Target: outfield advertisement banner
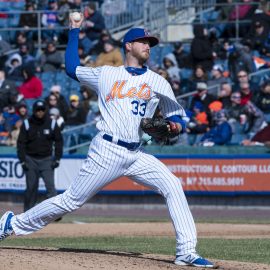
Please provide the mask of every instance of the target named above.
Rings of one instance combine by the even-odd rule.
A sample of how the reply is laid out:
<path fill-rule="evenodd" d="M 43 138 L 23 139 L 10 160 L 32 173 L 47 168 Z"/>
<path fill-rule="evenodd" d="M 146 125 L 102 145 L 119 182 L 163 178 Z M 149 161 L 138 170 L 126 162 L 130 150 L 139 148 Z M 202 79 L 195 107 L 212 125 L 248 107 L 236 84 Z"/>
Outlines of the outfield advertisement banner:
<path fill-rule="evenodd" d="M 239 193 L 252 193 L 261 194 L 270 193 L 270 157 L 266 156 L 260 157 L 255 156 L 246 158 L 232 156 L 223 157 L 211 155 L 211 156 L 197 158 L 196 156 L 188 157 L 179 157 L 171 156 L 161 157 L 160 160 L 167 165 L 171 172 L 176 175 L 186 192 L 195 193 L 202 193 L 210 195 L 219 192 L 226 194 Z M 2 157 L 0 159 L 0 191 L 24 192 L 25 187 L 25 178 L 18 159 L 14 157 Z M 83 161 L 83 158 L 62 158 L 60 167 L 55 170 L 55 182 L 57 190 L 61 192 L 66 189 L 77 175 Z M 102 192 L 113 193 L 121 192 L 125 193 L 136 192 L 142 193 L 150 190 L 124 177 L 103 188 Z M 40 191 L 44 191 L 45 189 L 42 179 L 39 186 Z"/>

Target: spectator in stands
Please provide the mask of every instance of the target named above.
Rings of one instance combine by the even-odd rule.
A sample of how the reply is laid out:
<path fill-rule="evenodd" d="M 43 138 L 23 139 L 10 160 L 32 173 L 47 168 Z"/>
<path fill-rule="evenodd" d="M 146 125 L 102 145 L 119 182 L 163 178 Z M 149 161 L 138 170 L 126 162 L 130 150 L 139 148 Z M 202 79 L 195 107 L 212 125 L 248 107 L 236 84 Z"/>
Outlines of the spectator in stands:
<path fill-rule="evenodd" d="M 60 25 L 61 26 L 68 26 L 69 22 L 69 17 L 71 6 L 71 5 L 68 0 L 58 0 L 58 9 L 57 18 Z"/>
<path fill-rule="evenodd" d="M 251 90 L 248 82 L 241 82 L 240 85 L 241 101 L 241 105 L 245 105 L 246 104 L 250 101 L 252 100 L 253 94 L 252 90 Z"/>
<path fill-rule="evenodd" d="M 176 60 L 176 58 L 174 54 L 172 53 L 168 53 L 170 54 L 165 55 L 163 59 L 162 60 L 163 66 L 162 66 L 167 72 L 169 76 L 169 79 L 171 83 L 176 83 L 180 84 L 180 69 Z"/>
<path fill-rule="evenodd" d="M 83 52 L 85 55 L 89 54 L 89 53 L 93 46 L 93 43 L 87 36 L 84 29 L 81 29 L 80 33 L 79 34 L 79 47 L 83 48 Z"/>
<path fill-rule="evenodd" d="M 226 82 L 225 82 L 221 84 L 221 88 L 219 93 L 218 95 L 218 99 L 221 103 L 222 101 L 222 108 L 227 109 L 231 106 L 231 99 L 232 87 L 230 83 Z"/>
<path fill-rule="evenodd" d="M 263 43 L 263 47 L 261 53 L 261 55 L 259 56 L 264 57 L 268 57 L 266 58 L 270 57 L 270 36 L 268 36 L 264 44 Z"/>
<path fill-rule="evenodd" d="M 160 67 L 155 71 L 170 83 L 169 74 L 168 73 L 164 68 Z"/>
<path fill-rule="evenodd" d="M 58 98 L 55 94 L 51 92 L 45 99 L 46 104 L 48 108 L 49 111 L 52 108 L 58 108 Z"/>
<path fill-rule="evenodd" d="M 178 42 L 174 43 L 174 49 L 173 54 L 174 54 L 179 68 L 192 68 L 192 60 L 189 53 L 188 53 L 184 50 L 184 46 L 183 46 L 182 42 Z"/>
<path fill-rule="evenodd" d="M 36 64 L 36 60 L 33 55 L 30 54 L 29 45 L 26 43 L 22 44 L 21 44 L 19 48 L 19 53 L 22 58 L 22 64 L 23 66 L 28 65 L 33 65 L 35 66 Z"/>
<path fill-rule="evenodd" d="M 222 1 L 217 1 L 217 4 L 225 4 L 223 5 L 214 7 L 219 14 L 217 18 L 217 19 L 219 22 L 212 26 L 216 29 L 219 37 L 224 37 L 225 34 L 225 39 L 227 34 L 226 31 L 224 34 L 225 29 L 226 29 L 230 14 L 232 11 L 234 7 L 234 0 L 220 0 Z M 220 21 L 224 21 L 226 23 L 221 23 Z"/>
<path fill-rule="evenodd" d="M 219 1 L 219 4 L 223 4 L 223 3 L 225 4 L 217 7 L 216 8 L 218 11 L 219 9 L 219 17 L 218 19 L 222 20 L 223 22 L 223 19 L 226 23 L 229 19 L 229 17 L 231 13 L 234 8 L 234 3 L 232 3 L 236 1 L 232 0 L 223 0 L 225 1 L 221 0 L 223 1 Z"/>
<path fill-rule="evenodd" d="M 188 88 L 192 91 L 196 90 L 198 81 L 199 82 L 203 82 L 207 83 L 208 79 L 208 75 L 206 71 L 203 67 L 202 65 L 198 65 L 193 69 L 193 73 L 190 79 L 189 80 L 190 82 Z"/>
<path fill-rule="evenodd" d="M 216 50 L 217 56 L 217 58 L 222 60 L 225 61 L 229 58 L 229 55 L 232 50 L 233 50 L 233 46 L 230 41 L 231 40 L 226 39 L 222 41 L 220 41 L 219 46 Z"/>
<path fill-rule="evenodd" d="M 234 5 L 229 15 L 229 21 L 233 22 L 237 20 L 243 21 L 246 20 L 250 20 L 256 8 L 256 6 L 251 4 L 252 0 L 242 0 L 240 5 Z M 230 24 L 227 24 L 227 26 L 225 30 L 226 34 L 226 37 L 231 38 L 235 37 L 236 31 L 234 22 Z M 250 24 L 246 23 L 241 23 L 240 22 L 238 32 L 239 30 L 239 35 L 240 37 L 244 37 L 248 31 L 250 26 Z"/>
<path fill-rule="evenodd" d="M 216 100 L 212 102 L 211 102 L 208 107 L 212 115 L 213 115 L 217 112 L 221 110 L 222 110 L 223 106 L 222 102 L 221 102 L 217 100 Z"/>
<path fill-rule="evenodd" d="M 203 134 L 208 131 L 209 123 L 208 118 L 206 112 L 202 110 L 204 110 L 203 106 L 201 102 L 195 102 L 193 109 L 193 111 L 190 116 L 190 120 L 187 125 L 186 131 L 190 134 Z"/>
<path fill-rule="evenodd" d="M 3 57 L 4 54 L 8 53 L 11 49 L 11 47 L 12 47 L 10 43 L 3 39 L 2 35 L 0 33 L 0 55 Z"/>
<path fill-rule="evenodd" d="M 90 109 L 90 101 L 95 100 L 96 98 L 96 96 L 92 90 L 88 87 L 84 85 L 82 85 L 80 89 L 81 97 L 82 95 L 81 105 L 87 115 Z"/>
<path fill-rule="evenodd" d="M 101 32 L 98 42 L 91 48 L 89 54 L 94 55 L 98 55 L 103 51 L 104 43 L 104 42 L 108 40 L 112 40 L 113 41 L 115 46 L 120 47 L 118 48 L 122 47 L 122 46 L 121 42 L 114 39 L 113 38 L 107 29 L 103 29 Z"/>
<path fill-rule="evenodd" d="M 7 107 L 4 112 L 3 115 L 6 120 L 7 125 L 7 129 L 9 133 L 10 135 L 10 133 L 13 129 L 17 121 L 20 120 L 20 117 L 17 115 L 16 110 L 14 105 L 11 105 Z"/>
<path fill-rule="evenodd" d="M 28 55 L 29 53 L 32 57 L 33 56 L 35 52 L 34 44 L 32 39 L 28 38 L 27 37 L 25 33 L 26 32 L 18 32 L 16 36 L 16 42 L 15 40 L 16 46 L 16 48 L 20 49 L 21 45 L 22 45 L 26 44 L 28 49 Z"/>
<path fill-rule="evenodd" d="M 209 126 L 212 127 L 216 124 L 214 118 L 216 113 L 222 110 L 223 109 L 223 105 L 220 101 L 216 100 L 212 102 L 211 102 L 208 107 L 208 110 L 206 110 L 207 114 L 208 122 L 209 122 Z"/>
<path fill-rule="evenodd" d="M 192 82 L 195 82 L 195 87 L 197 83 L 198 82 L 203 82 L 207 83 L 208 79 L 208 75 L 207 72 L 202 65 L 198 64 L 200 65 L 198 65 L 194 68 L 192 78 L 191 77 Z"/>
<path fill-rule="evenodd" d="M 28 110 L 27 105 L 23 102 L 19 103 L 16 107 L 16 112 L 18 116 L 19 116 L 21 121 L 26 120 L 24 119 L 28 118 Z"/>
<path fill-rule="evenodd" d="M 35 67 L 31 65 L 25 65 L 22 70 L 24 78 L 24 82 L 18 87 L 18 91 L 23 95 L 25 99 L 30 99 L 37 98 L 41 97 L 43 89 L 43 85 L 42 82 L 39 78 L 35 76 Z"/>
<path fill-rule="evenodd" d="M 206 83 L 202 82 L 198 82 L 197 85 L 197 89 L 196 87 L 197 93 L 192 99 L 190 108 L 193 109 L 195 102 L 201 102 L 203 105 L 203 110 L 206 111 L 210 109 L 208 108 L 210 103 L 216 100 L 216 98 L 212 95 L 208 93 L 208 88 Z"/>
<path fill-rule="evenodd" d="M 79 45 L 78 48 L 78 53 L 80 60 L 81 67 L 82 66 L 87 66 L 91 67 L 95 65 L 95 61 L 93 59 L 91 55 L 84 53 L 84 49 L 83 47 Z"/>
<path fill-rule="evenodd" d="M 214 116 L 214 120 L 215 124 L 209 131 L 205 133 L 201 139 L 200 143 L 204 146 L 225 145 L 229 143 L 232 137 L 232 129 L 229 123 L 228 122 L 227 112 L 225 110 L 221 110 L 217 112 L 216 112 Z"/>
<path fill-rule="evenodd" d="M 20 16 L 19 24 L 18 26 L 25 29 L 22 31 L 24 32 L 28 39 L 35 40 L 36 40 L 37 36 L 36 31 L 31 30 L 31 28 L 36 28 L 38 25 L 38 19 L 36 11 L 36 5 L 35 3 L 31 1 L 27 1 L 25 4 L 25 11 L 29 12 L 27 13 L 22 13 Z"/>
<path fill-rule="evenodd" d="M 251 139 L 247 139 L 242 141 L 241 144 L 245 146 L 265 146 L 270 147 L 270 125 L 268 125 L 262 129 L 255 134 Z"/>
<path fill-rule="evenodd" d="M 78 95 L 71 95 L 69 101 L 70 99 L 70 105 L 67 113 L 66 124 L 66 125 L 71 126 L 84 124 L 86 121 L 86 117 L 87 115 L 82 107 L 80 103 L 80 100 Z"/>
<path fill-rule="evenodd" d="M 245 111 L 244 111 L 247 116 L 247 128 L 246 132 L 249 136 L 249 138 L 250 138 L 260 130 L 264 128 L 267 124 L 265 120 L 265 117 L 262 111 L 257 107 L 250 101 L 248 101 L 246 105 L 244 107 Z"/>
<path fill-rule="evenodd" d="M 267 40 L 269 33 L 269 28 L 259 21 L 254 22 L 254 26 L 255 30 L 253 32 L 251 29 L 247 37 L 250 41 L 251 42 L 252 50 L 256 50 L 259 54 L 265 54 L 266 50 L 265 47 L 265 43 Z"/>
<path fill-rule="evenodd" d="M 7 109 L 3 114 L 4 117 L 7 125 L 8 137 L 6 141 L 6 145 L 11 146 L 16 146 L 16 141 L 18 137 L 19 133 L 19 130 L 21 126 L 22 122 L 19 115 L 16 112 L 15 106 L 12 105 L 7 108 Z"/>
<path fill-rule="evenodd" d="M 106 40 L 104 43 L 103 52 L 100 54 L 98 56 L 95 62 L 95 65 L 96 67 L 105 65 L 114 66 L 119 66 L 123 65 L 123 58 L 120 49 L 115 46 L 113 41 L 111 40 Z"/>
<path fill-rule="evenodd" d="M 171 80 L 170 75 L 169 77 L 168 69 L 167 71 L 164 67 L 162 68 L 163 67 L 159 67 L 154 71 L 156 72 L 169 82 L 173 90 L 175 95 L 177 96 L 181 94 L 181 90 L 180 81 L 175 80 Z M 182 103 L 181 105 L 183 106 Z"/>
<path fill-rule="evenodd" d="M 250 83 L 249 84 L 249 86 L 254 93 L 258 91 L 259 90 L 259 86 L 251 80 L 249 75 L 247 71 L 243 69 L 241 69 L 237 74 L 237 80 L 234 85 L 233 90 L 234 91 L 240 91 L 240 84 L 246 82 Z"/>
<path fill-rule="evenodd" d="M 232 102 L 231 106 L 228 110 L 229 121 L 234 131 L 242 133 L 248 134 L 249 137 L 252 137 L 255 133 L 261 129 L 266 125 L 265 118 L 263 112 L 252 103 L 253 102 L 248 101 L 245 105 L 241 105 L 241 94 L 240 92 L 236 92 L 231 95 L 231 102 Z"/>
<path fill-rule="evenodd" d="M 60 51 L 58 51 L 56 47 L 55 42 L 51 41 L 49 41 L 46 45 L 45 51 L 42 53 L 39 59 L 39 65 L 37 69 L 38 72 L 42 71 L 45 72 L 53 72 L 59 70 L 60 70 L 63 65 L 63 56 Z"/>
<path fill-rule="evenodd" d="M 265 0 L 261 0 L 259 3 L 259 6 L 255 12 L 252 17 L 252 23 L 251 21 L 250 31 L 253 32 L 255 31 L 255 23 L 258 21 L 260 21 L 264 26 L 265 27 L 269 29 L 270 27 L 270 22 L 269 5 L 269 1 Z"/>
<path fill-rule="evenodd" d="M 45 42 L 52 41 L 58 41 L 58 38 L 60 31 L 56 29 L 56 28 L 60 26 L 60 24 L 58 18 L 58 4 L 57 0 L 48 0 L 48 5 L 42 15 L 41 22 L 42 22 L 42 26 L 47 28 L 47 30 L 43 30 L 42 33 L 42 37 Z"/>
<path fill-rule="evenodd" d="M 7 67 L 5 68 L 7 79 L 12 80 L 17 82 L 21 82 L 23 81 L 22 66 L 22 58 L 19 53 L 15 53 L 10 56 L 5 65 Z"/>
<path fill-rule="evenodd" d="M 216 56 L 215 52 L 213 52 L 211 43 L 208 37 L 208 33 L 206 28 L 205 28 L 201 25 L 195 25 L 193 30 L 194 34 L 194 38 L 191 43 L 191 54 L 193 65 L 196 66 L 199 64 L 207 71 L 211 71 L 213 64 L 213 60 Z"/>
<path fill-rule="evenodd" d="M 69 25 L 69 17 L 70 13 L 74 10 L 71 7 L 72 3 L 68 0 L 58 0 L 58 8 L 57 19 L 60 27 L 68 27 Z M 60 30 L 61 31 L 56 31 L 58 32 L 57 37 L 58 35 L 58 42 L 61 44 L 66 44 L 68 40 L 68 31 L 64 31 Z"/>
<path fill-rule="evenodd" d="M 9 134 L 7 129 L 6 120 L 3 115 L 3 112 L 0 111 L 0 146 L 3 145 L 7 145 L 8 136 Z"/>
<path fill-rule="evenodd" d="M 243 106 L 241 104 L 241 93 L 239 92 L 233 92 L 231 96 L 231 107 L 230 105 L 227 111 L 228 111 L 228 118 L 231 125 L 234 133 L 244 133 L 244 128 L 246 121 L 247 115 L 245 114 Z"/>
<path fill-rule="evenodd" d="M 11 44 L 5 40 L 3 40 L 3 38 L 1 34 L 0 35 L 0 68 L 4 67 L 4 65 L 8 58 L 8 54 L 11 49 Z"/>
<path fill-rule="evenodd" d="M 50 89 L 50 95 L 45 99 L 48 104 L 49 102 L 49 100 L 48 100 L 50 96 L 52 93 L 57 99 L 57 106 L 56 106 L 59 110 L 60 111 L 60 115 L 65 119 L 66 119 L 67 115 L 68 108 L 69 106 L 65 98 L 61 93 L 61 89 L 62 90 L 60 85 L 52 85 Z M 55 101 L 51 101 L 53 102 Z M 52 103 L 54 104 L 56 103 Z"/>
<path fill-rule="evenodd" d="M 261 87 L 260 89 L 261 90 L 256 93 L 255 92 L 254 98 L 253 100 L 255 105 L 264 113 L 266 121 L 269 123 L 270 123 L 270 81 L 266 81 Z"/>
<path fill-rule="evenodd" d="M 104 19 L 102 15 L 99 11 L 96 10 L 97 7 L 95 2 L 91 2 L 85 7 L 84 14 L 84 18 L 85 16 L 84 22 L 82 26 L 86 33 L 88 37 L 91 41 L 98 41 L 103 29 L 106 29 Z"/>
<path fill-rule="evenodd" d="M 55 119 L 61 131 L 63 130 L 65 126 L 65 122 L 63 117 L 60 114 L 60 112 L 58 108 L 54 107 L 54 108 L 49 109 L 49 114 L 51 119 Z"/>
<path fill-rule="evenodd" d="M 225 78 L 223 74 L 224 72 L 224 68 L 219 64 L 215 64 L 212 69 L 211 74 L 211 79 L 207 82 L 208 88 L 209 93 L 214 93 L 212 94 L 217 95 L 220 90 L 221 84 L 228 82 L 228 78 Z"/>
<path fill-rule="evenodd" d="M 234 49 L 230 52 L 228 60 L 228 67 L 230 75 L 230 77 L 232 81 L 237 82 L 237 75 L 241 70 L 245 70 L 247 73 L 251 73 L 255 71 L 255 66 L 251 52 L 250 47 L 245 45 L 239 44 L 234 44 Z"/>
<path fill-rule="evenodd" d="M 7 79 L 6 78 L 5 70 L 4 69 L 0 69 L 0 112 L 3 112 L 4 108 L 9 107 L 7 106 L 12 105 L 16 102 L 13 101 L 16 100 L 18 93 L 16 86 L 14 82 Z"/>
<path fill-rule="evenodd" d="M 73 1 L 69 3 L 71 11 L 72 10 L 76 10 L 80 12 L 82 9 L 82 4 L 84 3 L 81 3 L 85 1 L 82 0 L 73 0 Z"/>

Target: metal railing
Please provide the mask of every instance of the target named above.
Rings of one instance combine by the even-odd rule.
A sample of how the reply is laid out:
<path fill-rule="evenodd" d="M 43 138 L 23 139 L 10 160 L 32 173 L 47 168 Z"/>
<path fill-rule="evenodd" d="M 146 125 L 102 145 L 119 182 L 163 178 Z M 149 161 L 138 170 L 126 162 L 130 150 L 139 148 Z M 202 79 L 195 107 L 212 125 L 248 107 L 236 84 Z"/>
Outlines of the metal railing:
<path fill-rule="evenodd" d="M 84 132 L 85 135 L 89 135 L 89 139 L 81 143 L 78 140 L 76 144 L 72 145 L 70 145 L 70 137 L 73 136 L 80 136 L 83 132 L 86 129 L 90 127 L 95 127 L 96 122 L 94 121 L 92 121 L 81 125 L 75 126 L 66 127 L 62 132 L 62 133 L 64 140 L 64 147 L 63 152 L 66 153 L 67 153 L 73 150 L 77 150 L 79 148 L 86 146 L 88 146 L 90 143 L 95 134 L 96 133 L 89 134 L 85 134 Z"/>
<path fill-rule="evenodd" d="M 114 0 L 112 1 L 104 2 L 101 6 L 101 12 L 104 17 L 106 26 L 110 31 L 111 34 L 122 31 L 128 29 L 133 26 L 137 25 L 142 25 L 144 21 L 144 2 L 148 2 L 141 0 Z"/>
<path fill-rule="evenodd" d="M 270 68 L 268 68 L 266 69 L 258 70 L 258 71 L 251 73 L 248 75 L 249 79 L 250 80 L 259 84 L 261 84 L 262 81 L 267 79 L 270 80 Z M 196 94 L 197 92 L 196 90 L 183 94 L 179 95 L 176 97 L 178 101 L 179 100 L 182 99 L 187 98 Z M 213 85 L 209 87 L 208 88 L 208 92 L 209 90 L 212 94 L 213 93 L 213 89 L 217 89 L 217 92 L 214 94 L 218 94 L 219 90 L 220 90 L 219 88 L 220 84 L 216 84 L 218 85 Z M 232 81 L 231 85 L 233 86 L 234 84 Z"/>

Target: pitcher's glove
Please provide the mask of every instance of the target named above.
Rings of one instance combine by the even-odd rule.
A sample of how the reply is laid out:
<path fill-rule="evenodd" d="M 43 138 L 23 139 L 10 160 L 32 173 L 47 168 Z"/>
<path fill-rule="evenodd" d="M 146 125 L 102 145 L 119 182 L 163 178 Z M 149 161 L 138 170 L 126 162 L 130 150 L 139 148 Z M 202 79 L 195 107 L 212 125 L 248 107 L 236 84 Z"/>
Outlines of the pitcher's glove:
<path fill-rule="evenodd" d="M 152 137 L 154 139 L 158 141 L 166 141 L 170 138 L 172 138 L 179 135 L 181 130 L 177 124 L 168 120 L 161 118 L 142 118 L 140 125 L 141 129 L 146 133 Z"/>

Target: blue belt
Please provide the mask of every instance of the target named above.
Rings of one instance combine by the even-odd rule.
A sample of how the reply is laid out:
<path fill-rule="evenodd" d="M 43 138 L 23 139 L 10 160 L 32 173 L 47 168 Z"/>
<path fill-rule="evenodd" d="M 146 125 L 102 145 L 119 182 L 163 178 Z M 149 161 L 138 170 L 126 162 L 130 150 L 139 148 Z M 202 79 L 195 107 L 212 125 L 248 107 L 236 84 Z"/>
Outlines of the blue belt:
<path fill-rule="evenodd" d="M 134 151 L 139 148 L 141 144 L 140 143 L 132 142 L 131 143 L 125 142 L 121 140 L 119 140 L 115 143 L 118 145 L 126 148 L 131 151 Z M 103 139 L 109 141 L 109 142 L 113 142 L 113 137 L 107 134 L 104 134 L 103 137 Z"/>

